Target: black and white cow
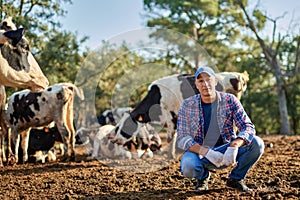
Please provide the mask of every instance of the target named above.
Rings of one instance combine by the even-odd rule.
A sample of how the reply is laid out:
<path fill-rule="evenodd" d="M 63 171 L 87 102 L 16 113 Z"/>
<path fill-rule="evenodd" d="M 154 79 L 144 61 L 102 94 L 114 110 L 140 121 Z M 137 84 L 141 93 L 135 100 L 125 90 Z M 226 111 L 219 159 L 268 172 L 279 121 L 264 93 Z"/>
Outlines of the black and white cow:
<path fill-rule="evenodd" d="M 58 154 L 62 155 L 64 153 L 63 140 L 59 131 L 57 127 L 54 123 L 50 123 L 48 126 L 37 128 L 31 128 L 29 138 L 28 150 L 27 150 L 29 158 L 29 162 L 36 162 L 41 161 L 44 163 L 48 156 L 48 160 L 55 161 Z M 81 140 L 84 138 L 80 138 L 78 134 L 76 134 L 75 139 L 75 145 L 82 145 L 86 144 Z M 22 153 L 21 155 L 19 151 L 19 159 L 21 158 L 22 160 Z M 49 158 L 50 155 L 50 160 Z"/>
<path fill-rule="evenodd" d="M 30 130 L 28 146 L 28 151 L 27 149 L 28 157 L 28 162 L 36 162 L 41 161 L 43 164 L 47 159 L 51 161 L 56 161 L 55 143 L 56 144 L 57 143 L 61 144 L 63 141 L 58 129 L 54 124 L 54 126 L 50 125 L 48 128 L 48 126 L 39 128 L 33 128 Z M 22 159 L 22 153 L 21 155 L 19 151 L 19 159 Z M 61 153 L 63 154 L 64 149 L 61 149 Z M 21 151 L 23 154 L 22 150 L 21 148 Z"/>
<path fill-rule="evenodd" d="M 5 118 L 6 122 L 11 129 L 11 139 L 15 146 L 15 162 L 18 162 L 18 151 L 20 136 L 22 136 L 23 162 L 27 162 L 28 158 L 27 150 L 28 148 L 29 132 L 32 127 L 37 127 L 46 126 L 54 121 L 61 135 L 64 145 L 64 154 L 62 160 L 69 159 L 75 159 L 74 147 L 75 145 L 75 132 L 73 124 L 73 106 L 75 93 L 82 99 L 84 98 L 76 86 L 70 83 L 58 83 L 60 84 L 55 84 L 40 92 L 32 92 L 28 90 L 19 91 L 10 96 L 7 105 L 7 109 L 5 112 Z M 9 154 L 13 154 L 10 148 Z"/>
<path fill-rule="evenodd" d="M 5 150 L 3 144 L 4 137 L 8 136 L 7 135 L 7 128 L 3 117 L 4 113 L 3 112 L 6 101 L 6 95 L 4 86 L 8 86 L 16 88 L 27 88 L 33 91 L 39 91 L 46 88 L 49 84 L 48 80 L 43 73 L 39 66 L 37 62 L 31 53 L 29 49 L 29 43 L 27 39 L 23 36 L 23 29 L 17 29 L 10 16 L 0 23 L 0 83 L 1 87 L 0 96 L 0 105 L 1 109 L 0 114 L 0 125 L 3 133 L 0 138 L 1 146 L 2 146 L 0 158 L 0 164 L 2 167 L 2 159 L 7 160 L 4 154 Z"/>
<path fill-rule="evenodd" d="M 137 129 L 134 133 L 135 137 L 133 137 L 121 131 L 120 127 L 117 124 L 116 126 L 112 125 L 105 125 L 100 127 L 95 137 L 94 137 L 92 154 L 92 158 L 130 158 L 134 157 L 133 154 L 138 155 L 135 157 L 153 157 L 153 152 L 159 151 L 161 147 L 161 140 L 158 134 L 152 126 L 148 124 L 139 124 Z M 120 133 L 122 140 L 120 137 L 116 138 L 115 135 Z"/>
<path fill-rule="evenodd" d="M 135 106 L 135 107 L 130 113 L 130 117 L 122 121 L 119 127 L 124 127 L 122 131 L 134 137 L 133 133 L 136 128 L 138 123 L 158 122 L 167 125 L 167 140 L 169 143 L 172 141 L 169 152 L 169 158 L 176 159 L 175 149 L 176 141 L 176 136 L 175 132 L 177 123 L 177 115 L 183 100 L 198 93 L 194 83 L 194 75 L 171 75 L 154 81 L 149 87 L 148 92 L 145 98 Z M 239 97 L 242 95 L 237 95 L 245 90 L 247 82 L 250 78 L 239 78 L 246 74 L 241 73 L 237 73 L 233 73 L 223 74 L 221 73 L 217 75 L 221 79 L 218 85 L 216 86 L 218 91 L 236 91 L 233 93 Z M 238 92 L 235 88 L 239 88 L 239 84 L 242 88 Z M 231 83 L 232 84 L 223 84 L 223 81 Z"/>

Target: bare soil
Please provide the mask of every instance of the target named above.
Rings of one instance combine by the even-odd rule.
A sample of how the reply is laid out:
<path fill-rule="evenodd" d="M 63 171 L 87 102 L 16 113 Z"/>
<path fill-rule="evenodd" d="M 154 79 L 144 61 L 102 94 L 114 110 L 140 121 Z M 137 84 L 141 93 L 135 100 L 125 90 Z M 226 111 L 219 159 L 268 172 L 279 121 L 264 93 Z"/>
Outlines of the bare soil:
<path fill-rule="evenodd" d="M 77 153 L 76 162 L 65 162 L 26 164 L 21 164 L 13 166 L 5 166 L 0 169 L 1 184 L 0 189 L 0 199 L 113 199 L 223 199 L 299 199 L 300 195 L 300 136 L 277 136 L 260 136 L 265 140 L 266 149 L 260 161 L 251 169 L 245 181 L 249 187 L 254 191 L 250 193 L 241 193 L 234 190 L 226 189 L 225 182 L 230 169 L 220 170 L 212 172 L 212 177 L 209 184 L 210 190 L 200 193 L 193 192 L 195 180 L 184 178 L 179 171 L 179 161 L 172 162 L 167 160 L 164 155 L 154 155 L 154 158 L 135 159 L 127 160 L 90 160 L 84 154 L 86 148 L 80 147 L 76 148 Z"/>

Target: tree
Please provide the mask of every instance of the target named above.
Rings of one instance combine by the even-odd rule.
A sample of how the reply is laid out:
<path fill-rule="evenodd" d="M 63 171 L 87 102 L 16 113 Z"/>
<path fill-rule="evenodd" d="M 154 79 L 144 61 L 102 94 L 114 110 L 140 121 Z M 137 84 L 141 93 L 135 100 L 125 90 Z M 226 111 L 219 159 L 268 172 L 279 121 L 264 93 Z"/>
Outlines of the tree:
<path fill-rule="evenodd" d="M 246 27 L 248 27 L 254 34 L 261 48 L 264 55 L 264 60 L 265 58 L 267 64 L 271 67 L 276 80 L 277 98 L 278 100 L 279 110 L 281 121 L 281 128 L 280 133 L 289 135 L 291 133 L 290 129 L 290 125 L 287 106 L 286 87 L 285 89 L 284 79 L 291 75 L 294 76 L 299 73 L 298 68 L 298 63 L 296 59 L 295 63 L 295 67 L 292 71 L 280 64 L 279 58 L 279 50 L 285 38 L 286 37 L 278 37 L 277 42 L 273 36 L 271 43 L 267 44 L 267 41 L 263 40 L 260 36 L 258 30 L 261 26 L 262 23 L 266 20 L 266 16 L 265 16 L 258 10 L 254 10 L 252 19 L 246 9 L 246 3 L 241 0 L 237 0 L 237 3 L 241 8 L 245 16 L 245 20 L 247 21 Z M 276 20 L 272 20 L 274 24 L 273 35 L 274 36 L 276 32 Z M 296 54 L 298 55 L 299 49 L 299 45 L 296 50 Z M 298 56 L 295 57 L 298 59 Z"/>
<path fill-rule="evenodd" d="M 166 0 L 144 0 L 144 8 L 147 13 L 148 20 L 147 25 L 151 27 L 170 29 L 174 30 L 187 35 L 199 42 L 213 59 L 214 64 L 216 64 L 220 70 L 237 70 L 236 66 L 231 65 L 236 58 L 239 51 L 232 49 L 230 45 L 236 41 L 240 34 L 240 30 L 237 28 L 239 24 L 243 24 L 244 22 L 241 17 L 241 13 L 239 7 L 231 3 L 227 0 L 206 0 L 202 1 L 198 0 L 170 1 Z M 203 59 L 200 55 L 195 55 L 195 68 L 199 67 L 198 63 Z"/>

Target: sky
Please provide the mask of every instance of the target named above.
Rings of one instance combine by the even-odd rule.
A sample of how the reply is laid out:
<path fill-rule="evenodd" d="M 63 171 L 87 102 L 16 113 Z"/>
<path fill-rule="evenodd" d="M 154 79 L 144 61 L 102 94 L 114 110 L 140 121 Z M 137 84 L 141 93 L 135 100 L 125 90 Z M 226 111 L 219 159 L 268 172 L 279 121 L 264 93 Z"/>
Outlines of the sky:
<path fill-rule="evenodd" d="M 142 18 L 143 10 L 143 0 L 73 0 L 73 5 L 65 5 L 64 7 L 68 12 L 61 22 L 64 30 L 66 30 L 77 33 L 79 37 L 88 36 L 90 39 L 84 44 L 92 49 L 97 48 L 102 42 L 121 34 L 130 31 L 141 29 L 145 27 L 146 21 Z M 300 22 L 300 0 L 260 0 L 260 6 L 270 17 L 275 18 L 281 16 L 286 12 L 283 19 L 278 20 L 277 26 L 278 30 L 287 31 L 291 20 L 293 19 Z M 250 2 L 256 4 L 257 0 L 247 0 Z M 299 33 L 299 26 L 298 31 Z"/>

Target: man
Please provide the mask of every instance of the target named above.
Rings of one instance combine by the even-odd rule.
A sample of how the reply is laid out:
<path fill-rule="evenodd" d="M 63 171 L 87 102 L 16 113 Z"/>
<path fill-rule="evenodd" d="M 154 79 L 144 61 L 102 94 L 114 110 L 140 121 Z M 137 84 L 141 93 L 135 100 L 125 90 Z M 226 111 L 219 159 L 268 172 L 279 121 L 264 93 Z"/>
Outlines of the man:
<path fill-rule="evenodd" d="M 263 153 L 264 149 L 264 144 L 262 139 L 255 135 L 255 127 L 246 113 L 243 107 L 239 101 L 234 95 L 216 91 L 215 87 L 218 81 L 213 70 L 209 67 L 200 67 L 195 74 L 195 84 L 200 93 L 185 100 L 181 106 L 178 116 L 177 132 L 178 134 L 177 143 L 179 148 L 185 151 L 181 159 L 180 167 L 182 174 L 186 177 L 195 178 L 198 180 L 194 191 L 208 190 L 208 181 L 210 177 L 210 170 L 217 169 L 223 169 L 229 166 L 235 166 L 229 175 L 226 186 L 229 188 L 233 188 L 243 192 L 247 192 L 251 191 L 243 181 L 250 168 L 257 162 Z M 234 131 L 234 123 L 240 132 L 236 135 Z"/>

